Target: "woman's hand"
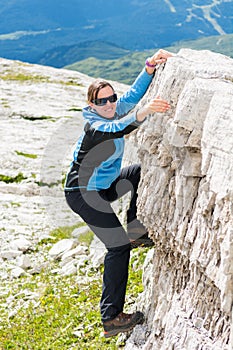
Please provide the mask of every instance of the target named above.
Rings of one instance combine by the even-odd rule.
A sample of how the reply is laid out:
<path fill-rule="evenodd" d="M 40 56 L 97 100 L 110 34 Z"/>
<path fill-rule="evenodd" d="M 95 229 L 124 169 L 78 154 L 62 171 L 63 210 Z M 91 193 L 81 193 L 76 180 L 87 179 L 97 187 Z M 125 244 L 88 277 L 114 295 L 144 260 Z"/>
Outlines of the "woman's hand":
<path fill-rule="evenodd" d="M 162 99 L 158 96 L 156 97 L 148 102 L 148 103 L 137 112 L 137 119 L 140 123 L 141 122 L 145 119 L 148 114 L 158 112 L 163 113 L 169 110 L 170 109 L 170 105 L 166 100 Z"/>
<path fill-rule="evenodd" d="M 167 58 L 172 57 L 173 55 L 171 52 L 161 49 L 158 51 L 152 56 L 148 58 L 147 57 L 146 64 L 146 70 L 148 74 L 153 74 L 154 70 L 155 70 L 157 65 L 161 64 L 167 61 Z"/>
<path fill-rule="evenodd" d="M 162 99 L 158 96 L 157 97 L 148 102 L 145 107 L 148 111 L 148 113 L 153 113 L 158 112 L 162 113 L 165 112 L 170 109 L 170 105 L 167 101 Z"/>
<path fill-rule="evenodd" d="M 148 60 L 151 64 L 155 65 L 160 64 L 166 62 L 167 58 L 171 57 L 174 55 L 171 52 L 161 49 L 155 53 L 152 57 L 148 58 Z"/>

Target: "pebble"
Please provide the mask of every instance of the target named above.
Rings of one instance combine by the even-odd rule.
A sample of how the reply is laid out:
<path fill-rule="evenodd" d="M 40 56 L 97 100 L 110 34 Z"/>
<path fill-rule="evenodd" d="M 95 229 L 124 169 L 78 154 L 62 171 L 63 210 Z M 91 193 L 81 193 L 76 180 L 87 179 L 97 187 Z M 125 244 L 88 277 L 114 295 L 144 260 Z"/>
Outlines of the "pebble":
<path fill-rule="evenodd" d="M 49 251 L 49 255 L 55 259 L 61 259 L 62 255 L 63 254 L 74 248 L 75 244 L 75 241 L 71 239 L 64 239 L 60 241 L 59 241 L 53 245 L 53 246 Z"/>

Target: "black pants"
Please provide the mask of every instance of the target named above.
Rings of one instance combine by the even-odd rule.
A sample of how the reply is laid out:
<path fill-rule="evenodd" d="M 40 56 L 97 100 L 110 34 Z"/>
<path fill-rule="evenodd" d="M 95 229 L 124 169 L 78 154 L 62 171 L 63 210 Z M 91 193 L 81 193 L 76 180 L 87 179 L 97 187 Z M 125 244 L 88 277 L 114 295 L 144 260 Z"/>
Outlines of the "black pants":
<path fill-rule="evenodd" d="M 99 191 L 87 191 L 82 189 L 72 192 L 66 192 L 66 199 L 69 206 L 75 213 L 79 214 L 90 228 L 105 245 L 107 249 L 107 253 L 104 262 L 104 269 L 102 295 L 100 304 L 102 321 L 110 320 L 116 317 L 123 309 L 125 300 L 126 288 L 128 277 L 128 269 L 130 254 L 130 244 L 129 237 L 134 239 L 145 233 L 145 227 L 136 219 L 136 212 L 137 190 L 140 177 L 140 165 L 133 165 L 122 169 L 120 176 L 116 179 L 108 189 Z M 111 203 L 130 191 L 131 193 L 131 199 L 127 215 L 127 233 L 110 205 Z"/>

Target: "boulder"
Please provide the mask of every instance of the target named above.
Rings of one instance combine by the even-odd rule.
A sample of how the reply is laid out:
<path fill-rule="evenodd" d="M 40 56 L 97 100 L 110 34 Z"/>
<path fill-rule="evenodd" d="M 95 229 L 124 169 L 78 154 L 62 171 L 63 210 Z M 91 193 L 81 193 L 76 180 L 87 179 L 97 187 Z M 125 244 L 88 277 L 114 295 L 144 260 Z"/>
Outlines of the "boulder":
<path fill-rule="evenodd" d="M 156 113 L 148 117 L 138 130 L 130 139 L 132 149 L 138 148 L 137 156 L 141 162 L 142 172 L 138 193 L 138 217 L 147 228 L 155 243 L 155 253 L 153 259 L 153 274 L 150 267 L 148 273 L 153 287 L 145 288 L 143 298 L 140 298 L 138 308 L 143 308 L 146 314 L 147 325 L 150 335 L 140 349 L 166 350 L 171 349 L 232 349 L 233 345 L 230 341 L 230 334 L 232 315 L 233 289 L 232 277 L 233 269 L 233 213 L 232 209 L 233 197 L 233 59 L 210 51 L 196 51 L 188 49 L 182 49 L 157 70 L 153 81 L 141 103 L 145 104 L 147 100 L 157 95 L 169 101 L 171 108 L 166 114 Z"/>

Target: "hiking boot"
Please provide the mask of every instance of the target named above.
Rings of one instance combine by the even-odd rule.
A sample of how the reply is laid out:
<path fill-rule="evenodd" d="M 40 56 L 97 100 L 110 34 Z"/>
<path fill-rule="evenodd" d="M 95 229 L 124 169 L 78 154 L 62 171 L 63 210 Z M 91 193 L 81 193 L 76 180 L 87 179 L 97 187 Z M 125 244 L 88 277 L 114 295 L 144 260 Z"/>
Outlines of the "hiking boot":
<path fill-rule="evenodd" d="M 103 321 L 104 333 L 105 338 L 109 338 L 109 337 L 117 335 L 118 333 L 125 332 L 129 331 L 133 329 L 135 325 L 143 323 L 144 319 L 144 316 L 142 312 L 137 311 L 131 314 L 127 314 L 122 312 L 116 317 L 112 320 L 104 322 Z"/>
<path fill-rule="evenodd" d="M 130 244 L 131 248 L 132 249 L 140 247 L 150 247 L 154 246 L 154 243 L 152 239 L 148 237 L 148 234 L 147 233 L 138 238 L 134 240 L 130 240 Z"/>

